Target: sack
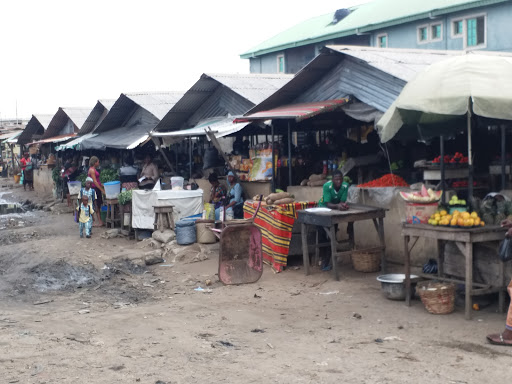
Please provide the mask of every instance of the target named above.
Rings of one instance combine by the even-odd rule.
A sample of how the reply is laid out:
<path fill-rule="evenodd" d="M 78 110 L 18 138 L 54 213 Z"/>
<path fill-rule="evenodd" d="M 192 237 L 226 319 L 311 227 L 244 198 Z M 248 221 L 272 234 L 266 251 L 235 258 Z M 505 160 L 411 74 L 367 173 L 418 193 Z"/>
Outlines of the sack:
<path fill-rule="evenodd" d="M 206 203 L 204 205 L 205 216 L 204 214 L 204 219 L 209 220 L 215 220 L 215 206 L 214 204 Z"/>
<path fill-rule="evenodd" d="M 499 250 L 499 254 L 500 260 L 504 262 L 512 260 L 512 239 L 508 238 L 506 238 L 501 244 Z"/>

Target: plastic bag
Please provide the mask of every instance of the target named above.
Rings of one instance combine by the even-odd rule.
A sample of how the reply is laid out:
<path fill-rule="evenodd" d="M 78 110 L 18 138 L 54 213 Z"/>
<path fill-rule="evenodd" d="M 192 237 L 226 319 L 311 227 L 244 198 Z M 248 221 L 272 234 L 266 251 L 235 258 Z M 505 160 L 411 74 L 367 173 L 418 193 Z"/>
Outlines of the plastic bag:
<path fill-rule="evenodd" d="M 500 260 L 504 262 L 512 260 L 512 239 L 508 238 L 506 238 L 501 244 L 499 250 L 499 254 Z"/>
<path fill-rule="evenodd" d="M 215 206 L 214 204 L 206 203 L 204 205 L 204 219 L 209 220 L 215 220 Z"/>

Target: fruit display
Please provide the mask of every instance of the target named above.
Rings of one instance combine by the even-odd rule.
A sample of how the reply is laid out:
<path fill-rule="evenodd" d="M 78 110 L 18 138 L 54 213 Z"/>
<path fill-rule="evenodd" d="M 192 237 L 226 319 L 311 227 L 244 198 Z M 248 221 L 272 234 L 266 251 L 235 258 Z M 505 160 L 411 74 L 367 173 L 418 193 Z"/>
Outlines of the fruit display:
<path fill-rule="evenodd" d="M 449 155 L 445 155 L 444 158 L 444 163 L 447 164 L 467 164 L 469 159 L 462 154 L 458 152 L 453 156 Z M 441 162 L 441 156 L 437 156 L 431 163 L 438 164 Z"/>
<path fill-rule="evenodd" d="M 466 200 L 462 200 L 457 197 L 457 195 L 453 195 L 449 202 L 449 205 L 452 206 L 466 206 L 467 203 Z"/>
<path fill-rule="evenodd" d="M 387 174 L 378 179 L 362 184 L 357 185 L 360 188 L 369 188 L 390 187 L 408 187 L 409 185 L 403 178 L 397 175 L 391 174 Z"/>
<path fill-rule="evenodd" d="M 454 188 L 466 188 L 470 185 L 469 184 L 467 180 L 463 180 L 461 181 L 454 181 L 451 183 L 451 187 Z M 473 183 L 474 188 L 475 187 L 479 186 L 477 182 L 475 180 Z"/>
<path fill-rule="evenodd" d="M 427 189 L 423 184 L 421 192 L 400 192 L 400 195 L 405 201 L 415 203 L 430 203 L 437 202 L 441 199 L 442 191 L 434 191 L 431 189 Z"/>
<path fill-rule="evenodd" d="M 477 212 L 472 212 L 472 213 L 455 210 L 451 216 L 446 210 L 437 211 L 437 212 L 431 216 L 428 222 L 431 225 L 435 226 L 456 227 L 470 228 L 477 227 L 485 227 L 485 221 L 481 220 Z"/>

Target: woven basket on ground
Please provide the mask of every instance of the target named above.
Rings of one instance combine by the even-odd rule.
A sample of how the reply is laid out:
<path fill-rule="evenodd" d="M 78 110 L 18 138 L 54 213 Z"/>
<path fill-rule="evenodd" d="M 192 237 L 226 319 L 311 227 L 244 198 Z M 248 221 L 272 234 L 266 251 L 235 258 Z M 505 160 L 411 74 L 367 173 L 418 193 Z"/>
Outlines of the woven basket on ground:
<path fill-rule="evenodd" d="M 381 252 L 380 248 L 375 250 L 366 250 L 354 251 L 351 256 L 353 267 L 356 271 L 369 273 L 376 272 L 380 270 Z"/>
<path fill-rule="evenodd" d="M 428 312 L 435 314 L 448 314 L 454 311 L 455 297 L 455 285 L 450 283 L 444 283 L 429 281 L 417 283 L 416 290 Z"/>

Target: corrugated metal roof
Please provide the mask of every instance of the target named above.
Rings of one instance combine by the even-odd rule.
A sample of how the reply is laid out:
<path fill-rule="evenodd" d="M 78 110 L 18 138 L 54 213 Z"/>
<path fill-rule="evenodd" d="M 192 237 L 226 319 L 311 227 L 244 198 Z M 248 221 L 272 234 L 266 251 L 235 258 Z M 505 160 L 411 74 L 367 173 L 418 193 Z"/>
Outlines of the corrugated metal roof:
<path fill-rule="evenodd" d="M 289 81 L 294 75 L 256 74 L 203 74 L 199 79 L 168 112 L 155 129 L 159 131 L 172 131 L 191 127 L 203 119 L 216 116 L 239 115 L 245 113 L 248 109 L 262 101 Z"/>
<path fill-rule="evenodd" d="M 116 100 L 104 100 L 98 100 L 94 108 L 90 112 L 90 113 L 83 124 L 80 128 L 78 134 L 80 136 L 82 136 L 93 131 L 101 122 L 106 116 L 111 107 L 113 106 Z"/>
<path fill-rule="evenodd" d="M 312 18 L 296 25 L 261 43 L 241 55 L 242 58 L 249 58 L 294 47 L 312 44 L 337 38 L 380 29 L 391 26 L 474 8 L 506 2 L 511 0 L 382 0 L 378 0 L 350 8 L 352 12 L 336 24 L 332 23 L 334 12 Z"/>
<path fill-rule="evenodd" d="M 38 115 L 33 115 L 27 124 L 25 128 L 18 138 L 17 144 L 23 145 L 33 141 L 32 138 L 35 134 L 36 135 L 42 136 L 49 125 L 54 115 L 36 114 Z"/>
<path fill-rule="evenodd" d="M 246 113 L 246 115 L 288 104 L 312 102 L 351 96 L 381 111 L 386 110 L 400 92 L 406 82 L 418 72 L 433 63 L 455 54 L 461 54 L 461 51 L 434 51 L 386 49 L 367 47 L 341 46 L 328 46 L 322 50 L 320 54 L 295 75 L 288 83 L 264 101 Z"/>
<path fill-rule="evenodd" d="M 138 107 L 142 108 L 147 111 L 160 121 L 165 115 L 181 98 L 185 92 L 148 92 L 144 93 L 122 93 L 103 120 L 93 131 L 98 133 L 121 127 Z"/>
<path fill-rule="evenodd" d="M 127 130 L 126 127 L 121 127 L 103 132 L 100 133 L 93 137 L 83 140 L 80 144 L 81 149 L 91 149 L 104 150 L 107 148 L 124 149 L 128 149 L 138 145 L 145 141 L 149 137 L 148 132 L 145 126 L 136 126 Z"/>
<path fill-rule="evenodd" d="M 41 144 L 50 143 L 54 143 L 66 141 L 76 137 L 76 133 L 72 133 L 74 134 L 67 134 L 55 136 L 45 139 L 38 140 L 33 142 L 29 143 L 29 145 Z"/>
<path fill-rule="evenodd" d="M 42 139 L 50 138 L 58 135 L 64 127 L 65 127 L 69 119 L 74 125 L 75 134 L 77 133 L 80 127 L 83 125 L 91 111 L 91 108 L 73 107 L 60 107 L 57 112 L 52 119 L 48 127 L 43 135 Z"/>

